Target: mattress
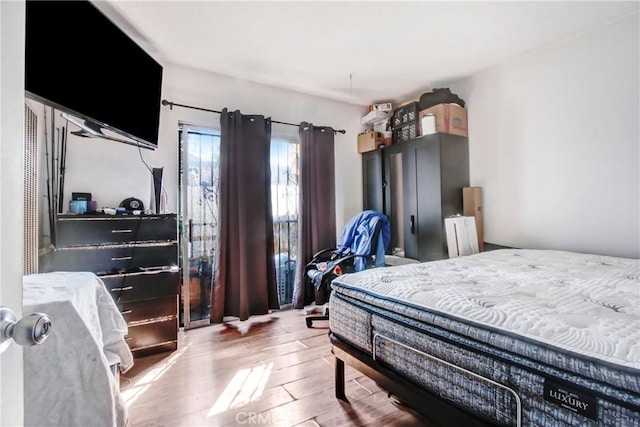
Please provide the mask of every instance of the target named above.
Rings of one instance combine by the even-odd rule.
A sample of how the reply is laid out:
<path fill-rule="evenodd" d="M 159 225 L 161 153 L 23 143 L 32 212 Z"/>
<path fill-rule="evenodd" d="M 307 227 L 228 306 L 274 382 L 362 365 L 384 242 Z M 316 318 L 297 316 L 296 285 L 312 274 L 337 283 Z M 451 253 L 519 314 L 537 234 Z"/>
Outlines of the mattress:
<path fill-rule="evenodd" d="M 447 260 L 365 271 L 338 277 L 332 284 L 330 328 L 337 336 L 388 364 L 411 380 L 493 421 L 508 425 L 521 416 L 515 412 L 522 410 L 523 419 L 534 424 L 582 424 L 594 421 L 605 426 L 608 422 L 640 425 L 640 387 L 640 264 L 637 260 L 555 251 L 525 250 L 501 250 Z M 493 380 L 497 385 L 475 378 L 474 373 Z"/>

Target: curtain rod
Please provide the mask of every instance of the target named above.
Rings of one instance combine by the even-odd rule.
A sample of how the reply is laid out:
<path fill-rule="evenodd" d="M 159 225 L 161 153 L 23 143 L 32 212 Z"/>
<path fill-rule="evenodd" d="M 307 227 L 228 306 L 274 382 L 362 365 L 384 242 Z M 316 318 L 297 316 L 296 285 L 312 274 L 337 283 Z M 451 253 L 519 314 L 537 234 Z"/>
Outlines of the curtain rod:
<path fill-rule="evenodd" d="M 192 109 L 220 114 L 221 114 L 221 111 L 187 105 L 176 103 L 163 99 L 160 103 L 164 106 L 169 106 L 171 110 L 175 106 L 179 107 Z M 290 123 L 281 121 L 271 120 L 272 123 L 275 123 L 292 126 L 299 127 L 299 124 Z M 337 133 L 345 134 L 347 132 L 343 129 L 337 130 L 334 129 L 334 134 Z"/>

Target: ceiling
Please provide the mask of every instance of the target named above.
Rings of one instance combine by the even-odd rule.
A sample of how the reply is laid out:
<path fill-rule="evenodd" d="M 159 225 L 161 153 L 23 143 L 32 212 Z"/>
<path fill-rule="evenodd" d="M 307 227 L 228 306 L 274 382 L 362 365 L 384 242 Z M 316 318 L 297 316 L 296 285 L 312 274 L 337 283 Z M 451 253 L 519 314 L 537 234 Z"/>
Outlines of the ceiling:
<path fill-rule="evenodd" d="M 493 2 L 473 1 L 407 2 L 385 1 L 300 2 L 180 1 L 128 1 L 116 0 L 97 6 L 162 63 L 171 63 L 346 102 L 365 105 L 375 101 L 405 101 L 435 87 L 441 87 L 490 67 L 593 29 L 630 13 L 637 13 L 640 2 L 579 1 L 557 2 Z"/>

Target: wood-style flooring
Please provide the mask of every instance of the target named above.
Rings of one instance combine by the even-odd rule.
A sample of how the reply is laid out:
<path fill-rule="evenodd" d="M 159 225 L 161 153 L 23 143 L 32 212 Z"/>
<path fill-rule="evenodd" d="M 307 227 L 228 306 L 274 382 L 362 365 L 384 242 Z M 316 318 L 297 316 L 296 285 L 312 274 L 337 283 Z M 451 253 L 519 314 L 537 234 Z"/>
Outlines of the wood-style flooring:
<path fill-rule="evenodd" d="M 428 422 L 390 397 L 371 380 L 348 366 L 346 372 L 346 392 L 349 403 L 335 399 L 333 386 L 334 358 L 330 351 L 327 322 L 316 322 L 313 329 L 307 329 L 304 320 L 305 314 L 300 310 L 285 310 L 262 316 L 256 316 L 244 322 L 236 321 L 180 332 L 178 351 L 135 359 L 135 366 L 121 377 L 121 390 L 129 412 L 129 426 L 301 426 L 427 426 Z"/>

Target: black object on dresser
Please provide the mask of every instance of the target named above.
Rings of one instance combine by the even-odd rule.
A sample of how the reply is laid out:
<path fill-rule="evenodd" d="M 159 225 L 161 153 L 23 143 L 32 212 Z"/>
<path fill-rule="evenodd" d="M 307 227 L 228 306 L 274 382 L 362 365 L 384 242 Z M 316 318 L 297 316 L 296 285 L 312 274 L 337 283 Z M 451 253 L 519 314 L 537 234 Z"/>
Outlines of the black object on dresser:
<path fill-rule="evenodd" d="M 100 277 L 118 305 L 129 328 L 127 341 L 134 356 L 138 356 L 177 349 L 178 313 L 178 301 L 180 278 L 178 262 L 177 223 L 175 214 L 162 215 L 120 216 L 98 215 L 59 215 L 56 221 L 57 233 L 56 247 L 45 267 L 49 271 L 92 271 Z"/>
<path fill-rule="evenodd" d="M 390 248 L 400 248 L 404 250 L 404 256 L 424 261 L 448 258 L 444 221 L 445 217 L 463 213 L 462 187 L 469 186 L 469 167 L 468 138 L 447 134 L 438 133 L 424 136 L 414 140 L 389 146 L 363 154 L 363 209 L 372 209 L 383 213 L 388 216 L 391 224 L 391 241 Z"/>

